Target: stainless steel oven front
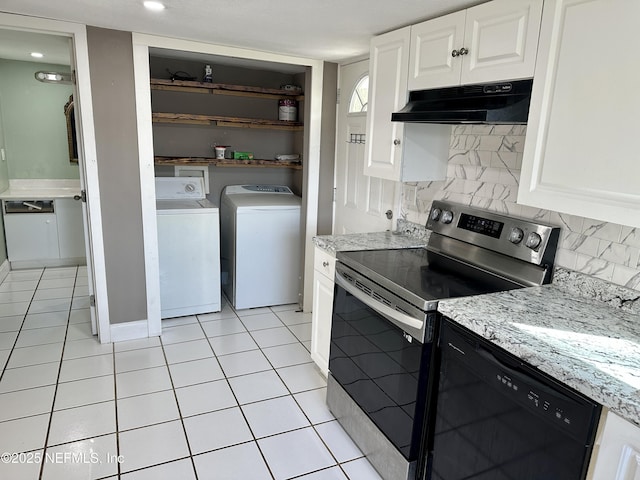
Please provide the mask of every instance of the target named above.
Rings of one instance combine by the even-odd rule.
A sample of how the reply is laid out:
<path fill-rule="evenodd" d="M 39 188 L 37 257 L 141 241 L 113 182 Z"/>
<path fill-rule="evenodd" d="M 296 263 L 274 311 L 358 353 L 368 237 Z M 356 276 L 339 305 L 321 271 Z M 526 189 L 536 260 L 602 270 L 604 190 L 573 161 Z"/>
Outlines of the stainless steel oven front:
<path fill-rule="evenodd" d="M 414 476 L 431 389 L 430 382 L 434 352 L 436 313 L 423 311 L 368 279 L 339 261 L 336 266 L 336 282 L 333 309 L 327 402 L 334 415 L 385 479 L 406 480 Z"/>

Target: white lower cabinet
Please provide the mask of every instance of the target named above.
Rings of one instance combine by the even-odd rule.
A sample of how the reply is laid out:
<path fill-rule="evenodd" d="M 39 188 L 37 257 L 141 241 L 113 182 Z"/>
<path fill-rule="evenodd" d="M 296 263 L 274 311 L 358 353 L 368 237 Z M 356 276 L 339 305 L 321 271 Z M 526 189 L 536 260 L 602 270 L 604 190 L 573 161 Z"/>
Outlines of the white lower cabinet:
<path fill-rule="evenodd" d="M 332 311 L 334 291 L 334 284 L 335 258 L 316 246 L 314 260 L 313 296 L 312 309 L 312 327 L 311 350 L 311 357 L 325 376 L 328 374 Z"/>
<path fill-rule="evenodd" d="M 55 213 L 17 213 L 4 215 L 5 235 L 9 262 L 21 261 L 42 260 L 59 259 L 58 227 Z"/>
<path fill-rule="evenodd" d="M 608 411 L 605 418 L 604 425 L 601 421 L 601 428 L 598 434 L 588 476 L 588 480 L 640 480 L 640 427 L 633 424 Z"/>
<path fill-rule="evenodd" d="M 82 202 L 69 198 L 62 198 L 54 201 L 58 229 L 59 251 L 59 257 L 63 259 L 82 258 L 86 257 L 82 207 Z"/>

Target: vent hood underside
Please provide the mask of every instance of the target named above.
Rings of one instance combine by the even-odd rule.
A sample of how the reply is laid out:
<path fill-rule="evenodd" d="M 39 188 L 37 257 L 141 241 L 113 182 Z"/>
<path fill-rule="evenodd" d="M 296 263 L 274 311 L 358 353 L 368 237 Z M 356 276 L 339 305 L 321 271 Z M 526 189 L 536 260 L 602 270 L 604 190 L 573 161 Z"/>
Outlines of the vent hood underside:
<path fill-rule="evenodd" d="M 446 88 L 410 92 L 408 104 L 400 111 L 392 114 L 391 121 L 402 122 L 458 124 L 526 124 L 528 116 L 531 93 L 532 79 L 488 84 L 470 85 Z"/>

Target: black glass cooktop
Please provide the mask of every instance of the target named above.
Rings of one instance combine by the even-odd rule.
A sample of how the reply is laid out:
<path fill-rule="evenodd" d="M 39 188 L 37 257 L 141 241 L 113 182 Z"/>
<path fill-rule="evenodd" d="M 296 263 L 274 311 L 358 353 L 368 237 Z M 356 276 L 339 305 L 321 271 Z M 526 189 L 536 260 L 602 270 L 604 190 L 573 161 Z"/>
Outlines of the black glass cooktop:
<path fill-rule="evenodd" d="M 350 251 L 338 252 L 337 259 L 374 282 L 419 307 L 425 309 L 428 303 L 445 299 L 482 294 L 521 288 L 519 284 L 423 248 L 412 249 Z"/>

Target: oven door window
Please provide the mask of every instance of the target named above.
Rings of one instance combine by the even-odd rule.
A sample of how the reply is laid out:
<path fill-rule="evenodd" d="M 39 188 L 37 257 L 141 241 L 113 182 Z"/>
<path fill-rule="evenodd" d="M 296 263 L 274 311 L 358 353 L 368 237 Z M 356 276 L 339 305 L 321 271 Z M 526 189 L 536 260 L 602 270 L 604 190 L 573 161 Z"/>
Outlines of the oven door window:
<path fill-rule="evenodd" d="M 373 309 L 354 297 L 339 286 L 335 288 L 329 369 L 334 378 L 404 456 L 410 461 L 416 459 L 426 396 L 431 343 L 423 344 L 414 339 L 408 341 L 403 331 L 394 325 Z"/>

